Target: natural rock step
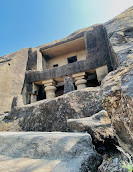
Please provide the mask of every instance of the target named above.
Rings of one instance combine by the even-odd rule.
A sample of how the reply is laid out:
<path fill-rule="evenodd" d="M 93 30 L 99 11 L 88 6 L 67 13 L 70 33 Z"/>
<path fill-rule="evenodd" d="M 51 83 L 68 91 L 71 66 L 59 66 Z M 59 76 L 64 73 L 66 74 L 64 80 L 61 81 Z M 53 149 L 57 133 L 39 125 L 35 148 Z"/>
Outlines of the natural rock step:
<path fill-rule="evenodd" d="M 18 172 L 22 171 L 25 172 L 53 172 L 83 172 L 87 170 L 91 172 L 97 171 L 98 166 L 101 164 L 101 157 L 94 151 L 90 135 L 86 133 L 75 133 L 53 132 L 0 132 L 0 171 L 3 172 L 13 171 Z"/>
<path fill-rule="evenodd" d="M 76 119 L 69 119 L 67 120 L 67 124 L 70 130 L 73 131 L 84 132 L 88 132 L 92 137 L 94 142 L 100 141 L 104 142 L 105 140 L 106 139 L 111 138 L 109 139 L 114 139 L 113 129 L 112 129 L 111 125 L 111 121 L 108 115 L 107 111 L 103 110 L 89 117 Z"/>

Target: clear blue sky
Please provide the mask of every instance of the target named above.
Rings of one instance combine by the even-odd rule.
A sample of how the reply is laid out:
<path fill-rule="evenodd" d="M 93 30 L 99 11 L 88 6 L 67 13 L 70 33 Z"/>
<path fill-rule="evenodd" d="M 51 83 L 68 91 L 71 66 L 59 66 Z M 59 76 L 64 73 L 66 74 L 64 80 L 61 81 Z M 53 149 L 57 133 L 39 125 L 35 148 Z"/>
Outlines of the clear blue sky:
<path fill-rule="evenodd" d="M 133 0 L 0 0 L 0 56 L 16 51 L 23 48 L 30 47 L 35 47 L 64 37 L 75 31 L 84 27 L 90 26 L 97 23 L 102 23 L 107 21 L 126 9 L 132 5 L 133 5 Z"/>

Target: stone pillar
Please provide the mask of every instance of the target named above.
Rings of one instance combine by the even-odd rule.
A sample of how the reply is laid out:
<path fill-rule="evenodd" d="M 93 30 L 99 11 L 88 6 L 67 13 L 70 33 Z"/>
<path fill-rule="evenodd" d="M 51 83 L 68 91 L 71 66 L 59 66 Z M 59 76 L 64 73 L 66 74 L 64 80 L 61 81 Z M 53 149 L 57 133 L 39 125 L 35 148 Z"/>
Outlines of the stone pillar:
<path fill-rule="evenodd" d="M 31 93 L 31 103 L 33 103 L 37 101 L 37 96 L 35 94 Z"/>
<path fill-rule="evenodd" d="M 98 68 L 96 68 L 97 79 L 100 84 L 101 82 L 106 75 L 108 74 L 108 69 L 107 65 L 103 65 L 105 66 L 102 66 Z"/>
<path fill-rule="evenodd" d="M 42 69 L 43 71 L 42 60 L 42 54 L 39 50 L 38 48 L 37 51 L 37 70 L 41 71 Z"/>
<path fill-rule="evenodd" d="M 37 85 L 34 83 L 32 83 L 32 88 L 31 99 L 31 103 L 33 103 L 37 101 L 37 95 L 38 89 L 38 85 Z"/>
<path fill-rule="evenodd" d="M 75 84 L 77 86 L 77 90 L 79 90 L 85 88 L 86 88 L 86 83 L 87 83 L 86 79 L 80 79 L 76 81 Z"/>
<path fill-rule="evenodd" d="M 77 90 L 78 90 L 88 87 L 86 86 L 87 80 L 85 78 L 85 72 L 82 72 L 74 74 L 72 76 L 75 80 L 76 81 L 75 84 L 77 86 Z"/>
<path fill-rule="evenodd" d="M 46 93 L 46 99 L 57 97 L 55 95 L 56 88 L 55 84 L 56 84 L 54 80 L 53 79 L 49 79 L 49 80 L 42 81 L 42 84 L 44 84 Z"/>
<path fill-rule="evenodd" d="M 75 89 L 72 78 L 70 77 L 65 77 L 64 80 L 64 94 L 68 93 L 69 92 L 76 90 Z"/>

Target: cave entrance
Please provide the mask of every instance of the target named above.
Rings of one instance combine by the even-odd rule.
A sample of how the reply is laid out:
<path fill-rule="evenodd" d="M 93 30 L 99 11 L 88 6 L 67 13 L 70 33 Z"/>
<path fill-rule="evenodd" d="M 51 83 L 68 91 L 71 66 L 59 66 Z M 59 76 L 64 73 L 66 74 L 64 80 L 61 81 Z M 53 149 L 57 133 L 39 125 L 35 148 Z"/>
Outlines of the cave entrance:
<path fill-rule="evenodd" d="M 37 97 L 37 101 L 41 100 L 46 99 L 46 94 L 44 90 L 44 85 L 38 85 L 38 92 Z"/>
<path fill-rule="evenodd" d="M 56 92 L 55 91 L 56 97 L 60 96 L 64 94 L 64 85 L 62 86 L 58 86 Z"/>
<path fill-rule="evenodd" d="M 90 71 L 86 71 L 86 78 L 87 82 L 86 86 L 89 87 L 96 87 L 100 85 L 99 81 L 98 83 L 97 75 L 95 69 L 94 69 Z"/>
<path fill-rule="evenodd" d="M 89 76 L 87 79 L 87 85 L 86 83 L 87 87 L 95 87 L 100 86 L 99 82 L 98 81 L 96 75 L 95 78 L 93 78 L 90 80 Z"/>

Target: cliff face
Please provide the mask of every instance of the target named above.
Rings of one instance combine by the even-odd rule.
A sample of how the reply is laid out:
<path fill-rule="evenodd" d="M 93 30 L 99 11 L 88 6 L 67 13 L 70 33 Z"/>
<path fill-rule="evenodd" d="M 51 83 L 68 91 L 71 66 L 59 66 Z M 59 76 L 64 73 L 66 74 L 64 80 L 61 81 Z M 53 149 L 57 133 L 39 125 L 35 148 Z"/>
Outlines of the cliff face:
<path fill-rule="evenodd" d="M 118 67 L 115 71 L 109 73 L 102 82 L 101 89 L 101 93 L 103 101 L 103 104 L 109 115 L 112 121 L 112 123 L 116 135 L 120 145 L 128 152 L 133 155 L 133 7 L 131 7 L 123 13 L 118 16 L 112 20 L 105 24 L 105 28 L 106 28 L 111 48 L 114 55 L 114 58 Z"/>
<path fill-rule="evenodd" d="M 99 111 L 102 110 L 102 106 L 99 97 L 101 97 L 103 105 L 105 109 L 108 113 L 113 125 L 115 133 L 121 146 L 128 152 L 133 154 L 133 6 L 118 16 L 103 25 L 106 33 L 106 37 L 108 44 L 108 50 L 112 57 L 112 63 L 115 70 L 109 73 L 102 82 L 100 89 L 101 96 L 99 96 L 99 90 L 94 92 L 98 95 L 91 96 L 93 92 L 89 92 L 89 89 L 79 92 L 75 92 L 50 100 L 45 100 L 38 102 L 34 104 L 28 105 L 21 107 L 14 108 L 4 119 L 7 123 L 11 122 L 11 129 L 9 125 L 8 128 L 3 130 L 11 130 L 15 124 L 19 129 L 17 130 L 48 131 L 53 131 L 57 130 L 64 131 L 68 131 L 67 122 L 66 124 L 67 118 L 73 118 L 88 117 L 91 110 L 91 115 L 98 112 L 95 108 L 100 106 Z M 27 66 L 28 56 L 28 49 L 24 49 L 15 53 L 8 55 L 1 59 L 0 64 L 1 64 L 0 69 L 0 112 L 10 110 L 11 104 L 14 97 L 21 93 L 23 86 Z M 81 30 L 76 32 L 66 38 L 65 37 L 64 42 L 84 35 L 83 32 L 88 31 L 88 28 Z M 45 45 L 46 47 L 57 44 L 60 44 L 63 40 L 60 40 L 53 43 Z M 37 48 L 43 49 L 44 45 Z M 2 120 L 1 127 L 2 129 L 3 122 Z M 95 100 L 97 96 L 98 96 L 98 100 Z M 95 105 L 93 107 L 90 105 Z M 5 120 L 10 120 L 8 122 Z M 30 57 L 32 58 L 32 54 Z"/>
<path fill-rule="evenodd" d="M 133 39 L 132 41 L 133 35 L 133 7 L 131 7 L 113 19 L 104 24 L 104 26 L 106 30 L 109 42 L 110 49 L 111 49 L 114 61 L 114 66 L 115 70 L 118 66 L 124 66 L 130 64 L 130 61 L 132 64 L 133 44 Z"/>
<path fill-rule="evenodd" d="M 11 54 L 7 55 L 0 59 L 0 113 L 4 112 L 5 111 L 10 111 L 13 98 L 21 93 L 23 87 L 25 75 L 27 62 L 28 58 L 28 49 L 23 49 L 21 50 Z"/>
<path fill-rule="evenodd" d="M 108 66 L 109 72 L 112 68 L 110 62 L 110 58 L 108 50 L 107 43 L 105 35 L 105 31 L 102 25 L 93 25 L 95 26 L 85 28 L 78 31 L 61 40 L 56 41 L 48 44 L 43 45 L 37 48 L 23 49 L 19 51 L 5 56 L 0 59 L 0 113 L 3 113 L 5 111 L 10 111 L 12 103 L 13 98 L 22 93 L 23 84 L 24 85 L 23 94 L 25 104 L 30 102 L 30 96 L 32 92 L 32 83 L 35 82 L 49 79 L 62 77 L 74 74 L 75 73 L 82 72 L 90 70 L 106 65 Z M 40 70 L 42 69 L 38 64 L 42 62 L 43 57 L 41 57 L 39 62 L 39 52 L 42 55 L 39 51 L 55 46 L 72 41 L 82 37 L 86 48 L 86 60 L 82 60 L 69 64 L 64 65 L 57 68 L 53 68 L 45 70 Z M 24 84 L 25 80 L 25 86 Z"/>

